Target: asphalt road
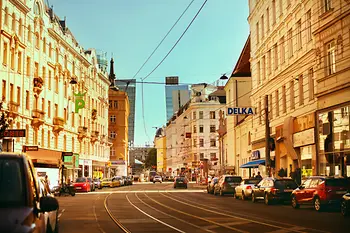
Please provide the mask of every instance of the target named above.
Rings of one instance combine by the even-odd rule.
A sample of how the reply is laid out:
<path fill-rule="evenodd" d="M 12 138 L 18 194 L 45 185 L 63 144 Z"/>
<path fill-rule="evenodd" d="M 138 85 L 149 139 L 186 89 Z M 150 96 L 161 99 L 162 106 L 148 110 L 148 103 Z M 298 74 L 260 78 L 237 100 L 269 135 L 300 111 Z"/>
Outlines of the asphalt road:
<path fill-rule="evenodd" d="M 144 232 L 237 232 L 268 232 L 272 233 L 299 232 L 340 232 L 345 233 L 350 232 L 350 218 L 343 218 L 337 210 L 330 210 L 320 213 L 316 212 L 310 207 L 302 207 L 296 211 L 289 204 L 267 206 L 262 203 L 253 203 L 249 201 L 235 200 L 231 194 L 223 197 L 210 195 L 205 192 L 204 187 L 189 183 L 188 189 L 173 189 L 172 183 L 166 183 L 158 184 L 148 183 L 116 188 L 108 188 L 85 194 L 78 194 L 74 197 L 59 197 L 60 208 L 59 223 L 61 233 L 74 233 L 78 232 L 91 233 Z M 122 231 L 118 224 L 126 229 Z"/>

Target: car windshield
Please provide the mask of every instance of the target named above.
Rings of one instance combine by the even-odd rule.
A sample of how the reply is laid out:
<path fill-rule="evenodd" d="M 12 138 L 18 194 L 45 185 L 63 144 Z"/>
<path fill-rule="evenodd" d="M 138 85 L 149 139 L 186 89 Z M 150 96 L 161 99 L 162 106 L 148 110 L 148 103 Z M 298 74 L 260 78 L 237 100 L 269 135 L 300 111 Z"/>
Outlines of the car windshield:
<path fill-rule="evenodd" d="M 349 181 L 347 179 L 343 178 L 338 178 L 336 179 L 326 179 L 326 186 L 344 187 L 350 186 L 349 185 Z"/>
<path fill-rule="evenodd" d="M 246 179 L 245 181 L 244 179 L 244 184 L 257 184 L 261 181 L 258 179 Z"/>
<path fill-rule="evenodd" d="M 298 187 L 297 183 L 293 180 L 277 180 L 275 183 L 275 187 L 279 189 L 296 189 Z"/>
<path fill-rule="evenodd" d="M 82 177 L 76 179 L 76 183 L 79 183 L 86 182 L 86 178 Z"/>
<path fill-rule="evenodd" d="M 106 182 L 107 181 L 111 181 L 111 179 L 107 178 L 103 179 L 102 181 Z"/>
<path fill-rule="evenodd" d="M 176 178 L 177 183 L 178 182 L 182 182 L 185 181 L 185 177 L 180 177 Z"/>
<path fill-rule="evenodd" d="M 13 206 L 24 206 L 26 203 L 25 192 L 26 194 L 24 179 L 24 175 L 22 163 L 21 159 L 17 158 L 7 158 L 3 159 L 0 159 L 0 207 Z"/>
<path fill-rule="evenodd" d="M 95 182 L 99 182 L 100 180 L 95 178 L 94 180 Z"/>
<path fill-rule="evenodd" d="M 87 178 L 87 179 L 90 183 L 92 180 L 91 178 Z"/>
<path fill-rule="evenodd" d="M 155 178 L 162 178 L 159 176 L 155 176 Z"/>
<path fill-rule="evenodd" d="M 241 177 L 226 177 L 225 180 L 225 182 L 232 183 L 239 183 L 243 180 L 242 179 Z"/>

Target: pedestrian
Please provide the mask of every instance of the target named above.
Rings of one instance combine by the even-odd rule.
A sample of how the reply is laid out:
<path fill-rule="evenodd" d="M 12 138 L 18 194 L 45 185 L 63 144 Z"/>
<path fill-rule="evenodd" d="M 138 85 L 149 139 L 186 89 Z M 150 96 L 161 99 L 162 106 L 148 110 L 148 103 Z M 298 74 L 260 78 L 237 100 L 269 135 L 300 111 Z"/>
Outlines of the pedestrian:
<path fill-rule="evenodd" d="M 48 175 L 45 175 L 45 180 L 44 178 L 45 184 L 47 191 L 50 191 L 50 182 L 48 178 Z"/>
<path fill-rule="evenodd" d="M 262 175 L 261 177 L 260 172 L 258 172 L 258 174 L 254 177 L 257 179 L 262 179 Z"/>
<path fill-rule="evenodd" d="M 251 178 L 255 178 L 255 173 L 253 173 L 253 176 L 252 174 Z"/>

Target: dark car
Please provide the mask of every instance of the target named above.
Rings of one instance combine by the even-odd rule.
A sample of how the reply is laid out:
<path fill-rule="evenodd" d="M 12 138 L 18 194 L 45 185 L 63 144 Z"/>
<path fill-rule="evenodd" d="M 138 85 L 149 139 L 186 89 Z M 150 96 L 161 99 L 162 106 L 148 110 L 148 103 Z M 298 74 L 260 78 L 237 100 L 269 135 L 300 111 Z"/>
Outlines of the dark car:
<path fill-rule="evenodd" d="M 228 175 L 224 175 L 220 177 L 218 182 L 214 187 L 214 195 L 219 194 L 222 196 L 226 194 L 235 194 L 235 188 L 240 185 L 241 181 L 242 181 L 242 177 L 238 176 Z"/>
<path fill-rule="evenodd" d="M 344 195 L 343 196 L 341 202 L 341 213 L 345 218 L 345 216 L 349 216 L 350 214 L 350 190 Z"/>
<path fill-rule="evenodd" d="M 45 187 L 41 187 L 37 178 L 35 169 L 30 159 L 27 155 L 19 153 L 0 153 L 0 187 L 7 187 L 0 189 L 0 215 L 2 219 L 0 222 L 0 231 L 9 233 L 13 232 L 20 233 L 25 233 L 30 232 L 34 233 L 49 232 L 55 232 L 57 228 L 57 219 L 50 219 L 50 216 L 57 216 L 57 212 L 59 207 L 58 202 L 53 196 L 45 196 L 41 191 Z"/>
<path fill-rule="evenodd" d="M 214 192 L 214 188 L 218 181 L 219 180 L 218 177 L 214 177 L 214 179 L 213 177 L 209 183 L 208 182 L 207 189 L 207 193 L 209 194 L 213 194 Z"/>
<path fill-rule="evenodd" d="M 100 179 L 98 178 L 94 178 L 96 179 L 93 179 L 94 186 L 99 189 L 100 189 L 104 188 L 102 187 L 102 183 Z"/>
<path fill-rule="evenodd" d="M 298 208 L 302 204 L 308 204 L 314 206 L 315 210 L 320 211 L 326 206 L 334 204 L 339 206 L 343 195 L 345 194 L 350 187 L 349 182 L 346 178 L 336 177 L 317 176 L 313 176 L 306 179 L 297 189 L 293 191 L 292 196 L 292 208 Z"/>
<path fill-rule="evenodd" d="M 131 176 L 127 176 L 129 177 L 126 177 L 126 184 L 128 185 L 132 185 L 133 183 L 133 178 Z"/>
<path fill-rule="evenodd" d="M 187 189 L 187 185 L 188 181 L 186 177 L 178 176 L 180 177 L 175 177 L 174 184 L 174 188 L 176 188 L 183 187 Z"/>
<path fill-rule="evenodd" d="M 260 199 L 264 200 L 265 204 L 269 205 L 273 203 L 278 201 L 282 202 L 291 200 L 291 195 L 294 189 L 298 187 L 297 183 L 293 180 L 288 178 L 275 178 L 267 177 L 260 181 L 260 183 L 255 186 L 254 187 L 252 193 L 252 202 L 255 202 Z"/>

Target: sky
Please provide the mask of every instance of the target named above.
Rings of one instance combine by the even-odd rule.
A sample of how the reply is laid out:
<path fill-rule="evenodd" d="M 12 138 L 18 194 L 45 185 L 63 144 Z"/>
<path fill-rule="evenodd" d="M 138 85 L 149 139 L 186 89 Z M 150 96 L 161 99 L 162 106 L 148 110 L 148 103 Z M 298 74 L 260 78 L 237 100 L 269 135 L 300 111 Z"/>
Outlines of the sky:
<path fill-rule="evenodd" d="M 53 6 L 55 14 L 62 18 L 66 17 L 66 24 L 80 45 L 86 49 L 93 48 L 107 52 L 109 59 L 113 55 L 115 63 L 115 71 L 117 79 L 132 78 L 192 0 L 44 0 Z M 235 65 L 249 34 L 249 25 L 247 20 L 249 12 L 247 1 L 237 0 L 208 0 L 206 4 L 182 39 L 167 58 L 145 81 L 165 83 L 165 76 L 179 76 L 179 83 L 212 83 L 219 79 L 224 72 L 229 76 Z M 160 127 L 166 123 L 165 84 L 144 84 L 144 120 L 142 114 L 141 84 L 137 84 L 136 93 L 135 145 L 153 144 L 156 127 Z M 182 34 L 205 0 L 195 0 L 153 56 L 136 77 L 138 81 L 148 75 L 163 58 Z M 146 130 L 143 125 L 145 120 Z"/>

